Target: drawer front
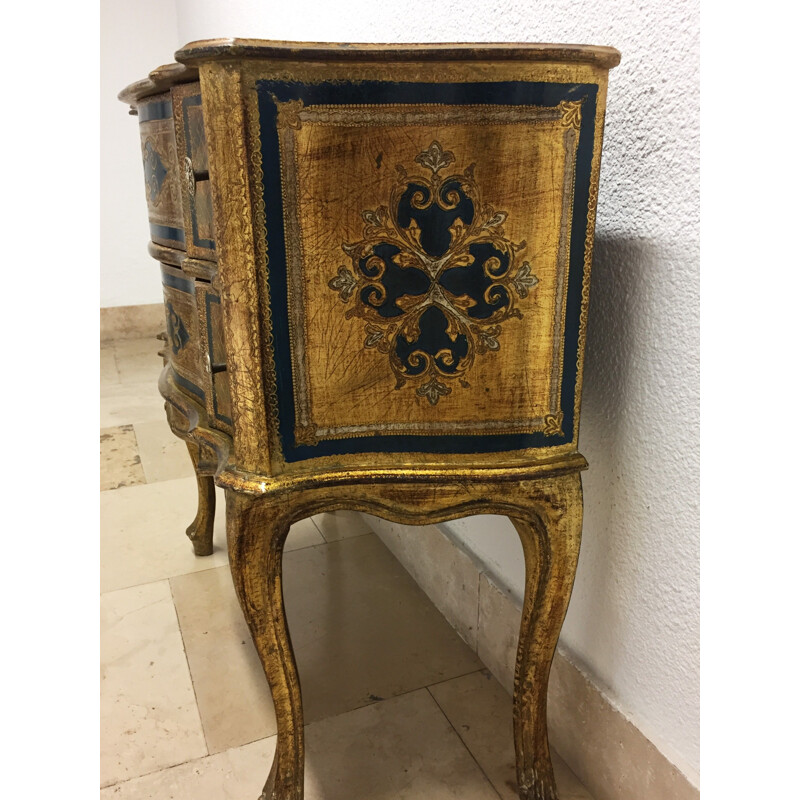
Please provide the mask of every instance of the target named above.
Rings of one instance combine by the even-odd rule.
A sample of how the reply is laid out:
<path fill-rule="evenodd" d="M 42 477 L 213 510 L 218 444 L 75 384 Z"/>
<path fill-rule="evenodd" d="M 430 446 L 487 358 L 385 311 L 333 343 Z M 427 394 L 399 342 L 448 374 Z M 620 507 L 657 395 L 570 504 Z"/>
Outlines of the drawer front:
<path fill-rule="evenodd" d="M 176 142 L 172 100 L 170 92 L 144 100 L 138 104 L 138 112 L 141 148 L 145 179 L 145 186 L 151 237 L 154 242 L 169 247 L 185 249 L 184 214 L 182 206 L 181 171 Z"/>
<path fill-rule="evenodd" d="M 179 157 L 182 168 L 182 180 L 183 216 L 186 233 L 186 248 L 189 256 L 216 261 L 216 247 L 215 243 L 208 154 L 199 83 L 181 85 L 172 90 L 172 101 L 175 112 L 176 136 Z"/>
<path fill-rule="evenodd" d="M 219 295 L 208 283 L 196 281 L 196 289 L 197 303 L 204 351 L 206 355 L 205 366 L 209 380 L 210 392 L 206 402 L 207 410 L 212 426 L 232 434 L 232 413 L 221 302 Z"/>
<path fill-rule="evenodd" d="M 597 175 L 598 85 L 520 81 L 506 85 L 487 83 L 300 82 L 256 78 L 265 226 L 259 233 L 269 244 L 270 309 L 275 365 L 275 420 L 285 461 L 364 454 L 420 453 L 449 458 L 452 454 L 505 453 L 576 447 L 581 348 L 587 298 L 592 174 Z"/>
<path fill-rule="evenodd" d="M 161 267 L 166 321 L 166 332 L 167 336 L 165 354 L 174 372 L 176 383 L 202 405 L 206 405 L 204 354 L 202 339 L 198 322 L 198 313 L 194 279 L 186 276 L 178 269 L 162 263 Z"/>

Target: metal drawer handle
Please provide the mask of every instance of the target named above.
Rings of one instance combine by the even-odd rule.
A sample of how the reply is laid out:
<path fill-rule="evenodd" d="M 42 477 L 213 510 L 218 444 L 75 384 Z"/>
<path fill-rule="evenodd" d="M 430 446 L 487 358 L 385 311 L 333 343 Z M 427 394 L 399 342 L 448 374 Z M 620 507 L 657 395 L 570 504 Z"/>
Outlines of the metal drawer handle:
<path fill-rule="evenodd" d="M 191 159 L 186 155 L 184 162 L 184 168 L 185 178 L 190 196 L 194 198 L 195 192 L 195 175 Z"/>

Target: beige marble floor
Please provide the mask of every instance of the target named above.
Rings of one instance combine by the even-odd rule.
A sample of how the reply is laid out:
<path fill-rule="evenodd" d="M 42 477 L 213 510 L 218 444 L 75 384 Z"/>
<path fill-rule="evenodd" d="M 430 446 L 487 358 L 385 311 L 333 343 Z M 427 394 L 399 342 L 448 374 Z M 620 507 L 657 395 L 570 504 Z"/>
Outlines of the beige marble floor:
<path fill-rule="evenodd" d="M 275 748 L 275 718 L 265 679 L 237 603 L 227 565 L 224 530 L 224 495 L 218 494 L 214 555 L 196 559 L 183 532 L 196 513 L 196 485 L 186 447 L 169 432 L 156 386 L 160 365 L 157 340 L 126 340 L 101 347 L 101 798 L 127 800 L 257 800 Z M 322 514 L 294 526 L 287 541 L 284 580 L 288 616 L 303 688 L 306 723 L 306 800 L 495 800 L 516 798 L 510 698 L 396 560 L 357 514 Z M 563 761 L 554 756 L 561 800 L 592 800 Z"/>

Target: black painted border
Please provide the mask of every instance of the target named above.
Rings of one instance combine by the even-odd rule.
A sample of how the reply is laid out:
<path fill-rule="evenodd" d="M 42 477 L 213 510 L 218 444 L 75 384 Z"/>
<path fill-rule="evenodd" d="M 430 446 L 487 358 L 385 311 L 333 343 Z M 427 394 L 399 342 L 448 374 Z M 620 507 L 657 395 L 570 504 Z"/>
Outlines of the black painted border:
<path fill-rule="evenodd" d="M 167 271 L 162 264 L 162 284 L 191 295 L 195 296 L 195 284 L 192 278 L 175 275 Z"/>
<path fill-rule="evenodd" d="M 388 81 L 302 83 L 262 80 L 257 82 L 262 163 L 265 178 L 263 188 L 269 256 L 269 277 L 278 402 L 279 433 L 285 461 L 292 462 L 324 456 L 375 452 L 468 453 L 502 452 L 562 445 L 573 440 L 581 301 L 598 85 L 515 81 L 483 83 L 401 83 Z M 292 380 L 289 329 L 287 263 L 281 185 L 280 151 L 277 130 L 277 102 L 301 99 L 305 105 L 436 103 L 451 105 L 471 104 L 556 106 L 562 101 L 584 100 L 576 163 L 565 329 L 564 365 L 561 386 L 562 436 L 546 436 L 540 432 L 529 434 L 452 435 L 432 435 L 387 434 L 322 441 L 315 445 L 296 445 L 294 439 L 295 406 Z"/>
<path fill-rule="evenodd" d="M 154 240 L 161 239 L 179 243 L 185 245 L 185 235 L 182 229 L 150 223 L 150 230 L 151 236 Z"/>
<path fill-rule="evenodd" d="M 171 118 L 173 114 L 172 100 L 160 100 L 139 104 L 138 109 L 137 108 L 139 123 L 141 123 Z"/>
<path fill-rule="evenodd" d="M 171 367 L 176 383 L 182 386 L 197 396 L 205 406 L 205 392 L 178 372 L 172 364 Z"/>

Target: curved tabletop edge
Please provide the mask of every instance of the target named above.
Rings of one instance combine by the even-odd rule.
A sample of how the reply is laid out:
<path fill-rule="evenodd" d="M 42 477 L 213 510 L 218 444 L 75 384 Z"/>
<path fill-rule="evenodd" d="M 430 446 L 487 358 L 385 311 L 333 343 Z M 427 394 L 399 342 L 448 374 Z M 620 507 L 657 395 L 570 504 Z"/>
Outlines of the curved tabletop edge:
<path fill-rule="evenodd" d="M 336 43 L 278 41 L 240 38 L 222 38 L 190 42 L 175 54 L 176 60 L 187 65 L 195 65 L 205 61 L 240 58 L 327 61 L 475 61 L 498 60 L 543 61 L 572 61 L 592 64 L 607 69 L 615 68 L 621 57 L 619 51 L 612 47 L 576 44 L 518 43 L 466 43 L 398 44 Z"/>

